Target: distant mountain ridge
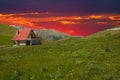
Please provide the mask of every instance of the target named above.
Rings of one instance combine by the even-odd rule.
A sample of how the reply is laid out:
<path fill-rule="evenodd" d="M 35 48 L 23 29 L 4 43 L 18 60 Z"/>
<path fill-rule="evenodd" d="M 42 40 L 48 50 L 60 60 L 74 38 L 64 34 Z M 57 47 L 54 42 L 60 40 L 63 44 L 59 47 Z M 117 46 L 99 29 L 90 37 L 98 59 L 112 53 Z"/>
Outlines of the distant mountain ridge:
<path fill-rule="evenodd" d="M 54 30 L 50 29 L 43 29 L 35 31 L 36 35 L 43 37 L 42 38 L 50 40 L 55 41 L 62 39 L 65 39 L 70 37 L 70 35 L 66 34 L 65 33 Z"/>

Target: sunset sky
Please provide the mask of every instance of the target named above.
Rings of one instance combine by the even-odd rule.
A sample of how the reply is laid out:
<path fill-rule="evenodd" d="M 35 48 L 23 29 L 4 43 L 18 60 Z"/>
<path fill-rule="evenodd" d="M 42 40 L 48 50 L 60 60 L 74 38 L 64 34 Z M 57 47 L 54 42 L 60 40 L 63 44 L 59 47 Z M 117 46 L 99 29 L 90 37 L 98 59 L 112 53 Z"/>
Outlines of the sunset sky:
<path fill-rule="evenodd" d="M 110 28 L 113 26 L 120 25 L 120 5 L 119 7 L 120 0 L 1 0 L 0 3 L 0 23 L 11 25 L 14 25 L 28 27 L 35 29 L 42 29 L 44 28 L 49 29 L 53 29 L 69 34 L 73 36 L 86 36 L 98 31 L 104 30 L 105 29 Z"/>

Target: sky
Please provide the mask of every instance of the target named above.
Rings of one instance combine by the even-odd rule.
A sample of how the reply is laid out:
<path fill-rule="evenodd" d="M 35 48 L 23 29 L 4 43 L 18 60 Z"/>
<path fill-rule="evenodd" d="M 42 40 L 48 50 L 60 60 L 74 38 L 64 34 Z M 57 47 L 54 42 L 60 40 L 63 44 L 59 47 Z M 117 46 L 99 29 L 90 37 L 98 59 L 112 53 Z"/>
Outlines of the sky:
<path fill-rule="evenodd" d="M 119 6 L 120 0 L 11 0 L 13 1 L 7 0 L 0 0 L 0 23 L 4 24 L 13 25 L 22 26 L 35 29 L 44 29 L 42 28 L 49 29 L 54 29 L 68 34 L 74 36 L 87 36 L 96 32 L 113 27 L 114 26 L 120 25 L 120 8 Z"/>

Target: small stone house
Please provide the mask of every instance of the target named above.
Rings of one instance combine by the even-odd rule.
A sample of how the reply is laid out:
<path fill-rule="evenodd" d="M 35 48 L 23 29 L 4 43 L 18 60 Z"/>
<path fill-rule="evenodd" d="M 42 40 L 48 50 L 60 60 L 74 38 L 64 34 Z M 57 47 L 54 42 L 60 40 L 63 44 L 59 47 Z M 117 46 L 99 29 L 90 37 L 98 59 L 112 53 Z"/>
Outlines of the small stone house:
<path fill-rule="evenodd" d="M 37 37 L 33 30 L 28 28 L 24 29 L 21 29 L 17 31 L 15 36 L 13 38 L 15 45 L 37 45 L 42 43 L 41 40 L 42 40 L 41 37 Z"/>

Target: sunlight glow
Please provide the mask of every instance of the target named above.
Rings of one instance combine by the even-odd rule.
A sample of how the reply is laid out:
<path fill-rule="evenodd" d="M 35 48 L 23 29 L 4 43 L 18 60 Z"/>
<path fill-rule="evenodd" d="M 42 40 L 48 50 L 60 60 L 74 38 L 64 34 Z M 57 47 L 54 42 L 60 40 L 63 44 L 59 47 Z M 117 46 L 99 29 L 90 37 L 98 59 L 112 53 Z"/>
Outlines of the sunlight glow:
<path fill-rule="evenodd" d="M 79 22 L 75 22 L 69 21 L 59 21 L 63 24 L 66 25 L 70 25 L 79 24 Z"/>
<path fill-rule="evenodd" d="M 97 15 L 93 15 L 88 17 L 95 19 L 99 19 L 103 18 L 103 16 Z"/>

